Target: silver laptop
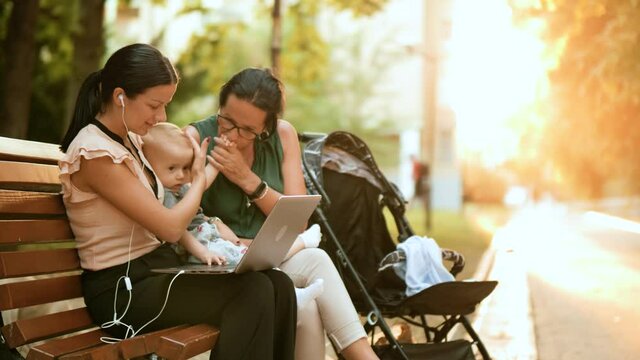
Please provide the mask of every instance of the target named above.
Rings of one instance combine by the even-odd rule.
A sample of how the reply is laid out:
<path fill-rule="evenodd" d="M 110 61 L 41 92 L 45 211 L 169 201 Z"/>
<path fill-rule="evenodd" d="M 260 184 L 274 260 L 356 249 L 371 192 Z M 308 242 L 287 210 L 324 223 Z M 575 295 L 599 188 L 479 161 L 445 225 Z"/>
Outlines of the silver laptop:
<path fill-rule="evenodd" d="M 280 197 L 240 261 L 236 264 L 215 265 L 193 264 L 176 267 L 152 269 L 158 273 L 177 273 L 183 270 L 185 274 L 215 274 L 242 273 L 250 271 L 259 271 L 273 268 L 278 266 L 283 262 L 288 251 L 297 237 L 305 228 L 306 223 L 321 199 L 321 195 L 286 195 Z"/>

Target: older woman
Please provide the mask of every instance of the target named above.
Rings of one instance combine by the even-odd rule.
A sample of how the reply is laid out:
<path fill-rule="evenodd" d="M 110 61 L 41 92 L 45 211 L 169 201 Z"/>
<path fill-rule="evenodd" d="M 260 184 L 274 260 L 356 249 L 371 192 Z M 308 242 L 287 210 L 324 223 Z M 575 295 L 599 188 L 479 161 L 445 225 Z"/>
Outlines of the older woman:
<path fill-rule="evenodd" d="M 284 95 L 281 82 L 267 69 L 248 68 L 236 74 L 222 87 L 219 99 L 220 108 L 217 114 L 187 127 L 187 133 L 199 140 L 210 136 L 215 140 L 208 146 L 215 161 L 214 165 L 221 173 L 204 195 L 201 204 L 206 215 L 219 217 L 241 238 L 249 239 L 253 238 L 280 196 L 306 193 L 301 166 L 300 149 L 295 128 L 288 122 L 277 118 L 283 109 Z M 309 248 L 301 251 L 282 264 L 281 269 L 292 278 L 295 286 L 305 287 L 317 279 L 324 279 L 324 293 L 307 306 L 298 310 L 299 319 L 296 343 L 296 359 L 324 359 L 324 329 L 343 356 L 348 359 L 378 359 L 366 340 L 366 334 L 337 270 L 326 253 L 321 249 Z M 219 137 L 224 134 L 234 145 L 230 146 Z"/>

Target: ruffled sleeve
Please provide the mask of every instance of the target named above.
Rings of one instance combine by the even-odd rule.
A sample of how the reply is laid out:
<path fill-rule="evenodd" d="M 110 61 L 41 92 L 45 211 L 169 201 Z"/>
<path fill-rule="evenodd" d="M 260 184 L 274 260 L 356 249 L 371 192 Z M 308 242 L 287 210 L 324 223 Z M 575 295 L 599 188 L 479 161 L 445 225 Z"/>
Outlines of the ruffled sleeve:
<path fill-rule="evenodd" d="M 65 154 L 58 164 L 60 169 L 60 179 L 62 186 L 63 200 L 73 202 L 81 202 L 95 198 L 97 194 L 80 190 L 75 187 L 71 181 L 71 175 L 80 170 L 81 162 L 82 158 L 89 160 L 101 157 L 108 157 L 116 164 L 124 163 L 135 175 L 134 159 L 132 155 L 121 145 L 111 139 L 103 133 L 94 125 L 88 125 L 80 131 L 67 150 Z"/>

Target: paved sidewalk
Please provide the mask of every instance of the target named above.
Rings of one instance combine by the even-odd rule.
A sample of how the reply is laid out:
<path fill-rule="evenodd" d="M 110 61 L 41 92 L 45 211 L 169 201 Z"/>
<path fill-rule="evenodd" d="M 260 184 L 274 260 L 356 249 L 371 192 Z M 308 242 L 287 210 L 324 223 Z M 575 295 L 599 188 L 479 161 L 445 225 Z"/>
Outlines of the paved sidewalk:
<path fill-rule="evenodd" d="M 534 327 L 526 271 L 522 255 L 513 246 L 512 242 L 514 237 L 510 235 L 508 228 L 503 228 L 496 233 L 488 250 L 476 273 L 476 278 L 500 281 L 494 292 L 481 303 L 473 317 L 472 322 L 473 328 L 477 331 L 493 360 L 536 360 L 537 356 Z"/>

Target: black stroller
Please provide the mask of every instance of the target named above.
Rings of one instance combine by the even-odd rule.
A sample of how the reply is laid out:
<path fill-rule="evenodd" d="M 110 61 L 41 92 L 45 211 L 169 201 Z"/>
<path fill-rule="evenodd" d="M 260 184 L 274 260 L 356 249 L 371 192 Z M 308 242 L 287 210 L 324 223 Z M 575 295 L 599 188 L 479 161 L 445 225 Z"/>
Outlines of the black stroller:
<path fill-rule="evenodd" d="M 398 241 L 402 242 L 414 234 L 405 216 L 405 201 L 401 193 L 380 171 L 369 149 L 363 141 L 353 134 L 340 131 L 327 134 L 302 133 L 299 137 L 304 146 L 302 157 L 306 185 L 309 193 L 323 195 L 321 204 L 311 219 L 320 225 L 326 240 L 320 245 L 329 254 L 339 271 L 356 308 L 361 315 L 366 317 L 365 329 L 371 338 L 374 349 L 382 359 L 476 359 L 472 349 L 473 344 L 484 360 L 490 360 L 488 352 L 465 315 L 472 313 L 480 302 L 494 290 L 497 281 L 445 282 L 430 287 L 410 297 L 405 296 L 405 281 L 397 276 L 389 264 L 403 260 L 404 253 L 397 251 L 386 224 L 382 209 L 387 208 L 393 216 L 399 235 Z M 423 329 L 428 343 L 422 344 L 400 344 L 383 318 L 400 318 Z M 453 263 L 450 272 L 454 276 L 464 268 L 464 257 L 455 251 L 442 249 L 443 259 Z M 472 340 L 448 340 L 449 334 L 456 324 L 461 324 Z M 380 328 L 389 345 L 378 346 L 373 343 L 376 328 Z M 427 323 L 427 315 L 443 316 L 441 322 L 433 327 Z"/>

